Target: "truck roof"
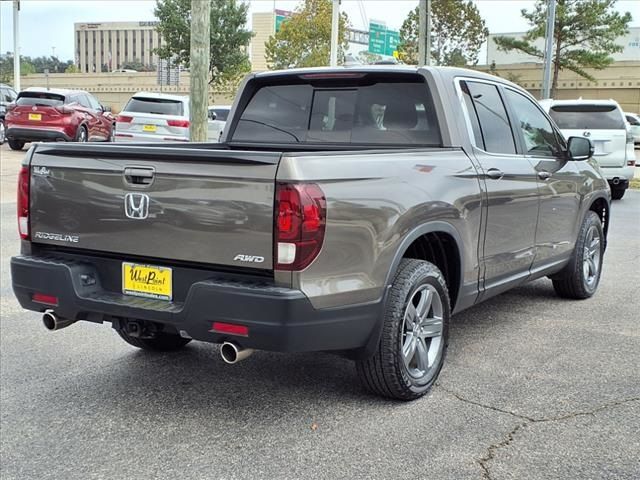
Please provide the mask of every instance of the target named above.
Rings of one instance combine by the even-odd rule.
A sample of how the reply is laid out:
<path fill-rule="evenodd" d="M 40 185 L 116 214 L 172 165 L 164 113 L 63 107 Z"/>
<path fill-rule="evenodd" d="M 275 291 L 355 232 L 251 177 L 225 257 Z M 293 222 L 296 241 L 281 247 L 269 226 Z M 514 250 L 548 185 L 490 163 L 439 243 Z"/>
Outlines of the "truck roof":
<path fill-rule="evenodd" d="M 420 67 L 412 65 L 355 65 L 357 66 L 323 67 L 297 68 L 284 70 L 265 71 L 253 74 L 257 78 L 263 78 L 293 75 L 316 75 L 325 74 L 329 76 L 334 75 L 342 75 L 350 73 L 408 73 L 418 73 L 426 71 L 436 71 L 442 76 L 452 79 L 455 77 L 472 77 L 484 79 L 511 85 L 520 89 L 523 88 L 516 84 L 500 77 L 479 71 L 466 68 L 438 66 Z"/>

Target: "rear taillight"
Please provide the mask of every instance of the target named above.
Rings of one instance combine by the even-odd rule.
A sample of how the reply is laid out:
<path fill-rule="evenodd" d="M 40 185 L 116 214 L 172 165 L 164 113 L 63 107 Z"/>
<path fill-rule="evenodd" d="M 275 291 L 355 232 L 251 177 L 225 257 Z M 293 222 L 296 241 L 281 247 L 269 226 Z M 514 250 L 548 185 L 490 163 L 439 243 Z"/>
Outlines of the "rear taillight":
<path fill-rule="evenodd" d="M 19 233 L 21 238 L 27 240 L 29 239 L 29 206 L 30 184 L 30 172 L 29 167 L 23 166 L 19 172 L 17 194 L 17 210 Z"/>
<path fill-rule="evenodd" d="M 167 124 L 168 126 L 177 127 L 187 128 L 191 125 L 190 124 L 189 120 L 167 120 Z"/>
<path fill-rule="evenodd" d="M 275 269 L 282 270 L 297 271 L 302 270 L 311 264 L 320 252 L 324 238 L 326 221 L 326 200 L 323 192 L 318 185 L 309 183 L 292 184 L 284 183 L 278 183 L 276 187 L 274 259 Z"/>
<path fill-rule="evenodd" d="M 133 121 L 133 117 L 124 115 L 119 115 L 116 117 L 116 121 L 122 123 L 130 123 Z"/>
<path fill-rule="evenodd" d="M 62 114 L 70 114 L 74 113 L 75 110 L 72 108 L 65 106 L 61 106 L 59 107 L 55 107 L 55 110 Z"/>

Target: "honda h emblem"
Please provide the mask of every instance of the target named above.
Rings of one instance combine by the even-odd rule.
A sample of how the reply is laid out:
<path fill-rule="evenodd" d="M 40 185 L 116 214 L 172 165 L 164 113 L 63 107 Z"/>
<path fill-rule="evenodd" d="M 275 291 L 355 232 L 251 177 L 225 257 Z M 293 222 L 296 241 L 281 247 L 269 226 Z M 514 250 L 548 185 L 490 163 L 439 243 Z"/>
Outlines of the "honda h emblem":
<path fill-rule="evenodd" d="M 124 200 L 126 217 L 133 219 L 147 219 L 149 212 L 149 196 L 141 193 L 126 193 Z"/>

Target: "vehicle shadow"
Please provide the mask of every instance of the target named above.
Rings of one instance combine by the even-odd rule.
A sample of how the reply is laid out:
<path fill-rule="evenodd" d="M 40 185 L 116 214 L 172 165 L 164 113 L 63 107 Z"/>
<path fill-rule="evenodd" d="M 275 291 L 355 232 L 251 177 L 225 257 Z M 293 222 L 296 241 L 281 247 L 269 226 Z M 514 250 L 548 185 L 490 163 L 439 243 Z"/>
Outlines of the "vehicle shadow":
<path fill-rule="evenodd" d="M 139 410 L 142 401 L 145 409 L 168 415 L 189 411 L 196 415 L 213 411 L 234 417 L 241 414 L 244 421 L 251 421 L 252 417 L 288 415 L 308 415 L 309 407 L 336 406 L 340 408 L 359 405 L 374 409 L 402 408 L 410 404 L 382 399 L 367 393 L 359 383 L 354 364 L 348 359 L 329 353 L 309 353 L 283 354 L 259 351 L 238 364 L 228 365 L 223 362 L 216 346 L 199 342 L 193 342 L 180 351 L 171 353 L 152 353 L 132 349 L 114 361 L 102 366 L 94 375 L 73 377 L 79 397 L 71 400 L 103 405 L 107 409 Z M 514 304 L 521 304 L 522 313 L 531 312 L 539 304 L 547 303 L 554 295 L 551 286 L 531 284 L 508 292 L 460 314 L 453 318 L 450 333 L 450 344 L 467 344 L 478 328 L 465 329 L 464 325 L 472 323 L 482 329 L 482 322 L 509 323 L 514 322 Z M 69 398 L 56 398 L 58 391 L 53 389 L 47 399 L 52 402 L 70 402 Z M 465 352 L 460 349 L 450 349 L 449 362 Z"/>

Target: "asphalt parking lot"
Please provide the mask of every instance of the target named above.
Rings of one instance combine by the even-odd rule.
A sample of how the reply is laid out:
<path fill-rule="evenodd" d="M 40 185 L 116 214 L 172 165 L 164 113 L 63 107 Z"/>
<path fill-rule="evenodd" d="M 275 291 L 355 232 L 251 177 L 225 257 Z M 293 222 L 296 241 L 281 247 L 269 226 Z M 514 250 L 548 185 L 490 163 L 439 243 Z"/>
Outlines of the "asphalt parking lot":
<path fill-rule="evenodd" d="M 124 343 L 107 325 L 78 324 L 58 332 L 46 332 L 37 313 L 22 311 L 11 293 L 9 258 L 18 252 L 15 212 L 15 180 L 20 157 L 1 146 L 1 172 L 0 474 L 1 480 L 26 479 L 392 479 L 640 479 L 640 300 L 640 191 L 629 191 L 623 199 L 613 203 L 608 247 L 600 289 L 592 299 L 576 302 L 556 298 L 549 280 L 540 280 L 513 290 L 453 318 L 448 358 L 437 385 L 427 397 L 411 403 L 385 401 L 363 392 L 351 362 L 329 354 L 278 354 L 259 352 L 237 365 L 224 365 L 215 346 L 194 342 L 177 354 L 142 353 Z"/>

